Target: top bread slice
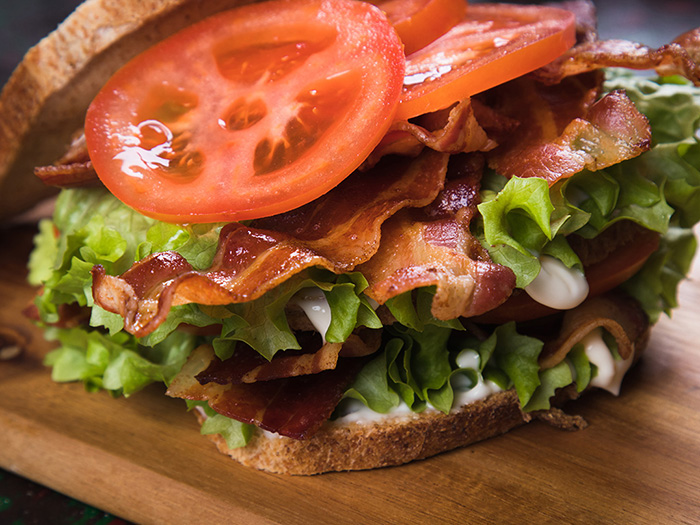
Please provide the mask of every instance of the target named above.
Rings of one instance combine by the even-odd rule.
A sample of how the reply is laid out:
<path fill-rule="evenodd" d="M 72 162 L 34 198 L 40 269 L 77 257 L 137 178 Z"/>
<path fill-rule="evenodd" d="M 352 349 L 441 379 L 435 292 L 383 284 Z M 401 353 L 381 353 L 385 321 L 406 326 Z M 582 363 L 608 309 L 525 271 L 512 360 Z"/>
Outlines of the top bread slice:
<path fill-rule="evenodd" d="M 254 1 L 244 0 L 86 0 L 55 30 L 27 52 L 0 94 L 0 221 L 26 210 L 53 191 L 33 175 L 33 167 L 52 164 L 65 153 L 75 132 L 82 128 L 87 107 L 99 90 L 115 71 L 135 55 L 177 31 L 214 13 Z"/>

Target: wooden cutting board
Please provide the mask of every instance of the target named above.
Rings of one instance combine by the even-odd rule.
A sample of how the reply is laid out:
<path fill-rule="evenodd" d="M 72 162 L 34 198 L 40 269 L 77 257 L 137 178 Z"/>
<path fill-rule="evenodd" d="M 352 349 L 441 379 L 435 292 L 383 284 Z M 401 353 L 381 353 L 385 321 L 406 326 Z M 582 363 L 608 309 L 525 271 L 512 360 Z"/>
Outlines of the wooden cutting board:
<path fill-rule="evenodd" d="M 78 384 L 54 384 L 41 358 L 51 347 L 19 313 L 34 293 L 24 282 L 26 261 L 33 231 L 29 226 L 0 231 L 0 325 L 21 331 L 30 339 L 21 358 L 0 362 L 0 466 L 131 521 L 150 523 L 404 523 L 481 522 L 700 523 L 700 282 L 700 263 L 693 270 L 696 281 L 684 282 L 680 298 L 682 306 L 672 320 L 664 319 L 657 325 L 643 361 L 628 375 L 619 399 L 599 391 L 569 406 L 567 411 L 583 415 L 591 425 L 580 432 L 563 432 L 535 422 L 501 437 L 406 466 L 363 472 L 337 473 L 311 477 L 292 477 L 263 473 L 245 468 L 217 452 L 211 442 L 199 435 L 197 422 L 179 400 L 167 398 L 157 385 L 127 399 L 113 399 L 105 393 L 89 394 Z"/>

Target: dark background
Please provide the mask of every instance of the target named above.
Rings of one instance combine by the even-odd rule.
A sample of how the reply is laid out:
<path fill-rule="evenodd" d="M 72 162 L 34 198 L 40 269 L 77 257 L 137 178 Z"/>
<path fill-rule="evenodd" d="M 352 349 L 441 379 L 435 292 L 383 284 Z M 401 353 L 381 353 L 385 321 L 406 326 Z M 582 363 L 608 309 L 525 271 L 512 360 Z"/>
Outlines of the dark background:
<path fill-rule="evenodd" d="M 700 25 L 700 0 L 599 0 L 596 2 L 599 18 L 599 29 L 601 38 L 623 38 L 654 46 L 666 43 L 684 31 Z M 4 85 L 11 72 L 21 59 L 26 50 L 55 28 L 80 2 L 79 0 L 0 0 L 0 84 Z M 526 3 L 518 0 L 514 1 L 518 3 Z"/>

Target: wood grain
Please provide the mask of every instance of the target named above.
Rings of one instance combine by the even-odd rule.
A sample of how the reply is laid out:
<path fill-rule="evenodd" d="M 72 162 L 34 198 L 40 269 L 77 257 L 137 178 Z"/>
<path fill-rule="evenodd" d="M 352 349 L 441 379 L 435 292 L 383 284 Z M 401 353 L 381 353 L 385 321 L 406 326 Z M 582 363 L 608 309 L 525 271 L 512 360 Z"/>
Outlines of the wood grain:
<path fill-rule="evenodd" d="M 163 396 L 163 389 L 155 385 L 127 399 L 113 399 L 105 393 L 89 394 L 78 384 L 53 384 L 41 358 L 51 347 L 20 313 L 34 292 L 23 282 L 33 228 L 19 227 L 0 231 L 0 326 L 21 330 L 29 340 L 25 353 L 17 359 L 0 362 L 0 466 L 127 519 L 143 523 L 367 523 L 512 522 L 623 523 L 696 523 L 700 521 L 700 330 L 700 264 L 693 269 L 694 280 L 682 284 L 681 307 L 671 320 L 663 319 L 655 329 L 645 359 L 628 375 L 620 398 L 598 391 L 567 407 L 569 411 L 583 415 L 591 424 L 586 430 L 568 433 L 535 422 L 496 439 L 402 467 L 307 477 L 276 476 L 247 469 L 219 454 L 207 439 L 199 435 L 197 423 L 180 401 Z"/>

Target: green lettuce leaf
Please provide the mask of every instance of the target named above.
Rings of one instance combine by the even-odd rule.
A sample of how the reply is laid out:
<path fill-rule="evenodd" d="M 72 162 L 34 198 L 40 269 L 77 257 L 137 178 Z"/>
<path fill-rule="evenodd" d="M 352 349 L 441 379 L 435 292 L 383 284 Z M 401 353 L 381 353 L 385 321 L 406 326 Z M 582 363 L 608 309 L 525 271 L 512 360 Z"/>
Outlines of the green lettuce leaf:
<path fill-rule="evenodd" d="M 255 426 L 251 424 L 243 423 L 220 414 L 211 409 L 206 401 L 191 401 L 187 400 L 187 405 L 190 410 L 195 407 L 199 407 L 204 410 L 207 418 L 201 426 L 200 431 L 202 435 L 217 434 L 222 436 L 225 440 L 228 448 L 233 449 L 243 447 L 247 445 L 255 430 Z"/>
<path fill-rule="evenodd" d="M 331 322 L 325 339 L 330 342 L 344 342 L 356 327 L 380 328 L 382 324 L 366 298 L 362 293 L 367 287 L 367 280 L 359 273 L 346 274 L 338 276 L 330 272 L 311 270 L 287 281 L 252 302 L 228 305 L 229 316 L 223 319 L 222 335 L 214 340 L 213 345 L 218 356 L 222 359 L 232 356 L 237 340 L 247 344 L 269 360 L 279 351 L 290 349 L 299 349 L 300 346 L 288 324 L 285 312 L 285 308 L 294 295 L 304 288 L 314 287 L 322 289 L 331 310 Z"/>
<path fill-rule="evenodd" d="M 344 397 L 356 399 L 362 402 L 368 407 L 375 412 L 385 414 L 399 405 L 401 399 L 398 393 L 389 386 L 387 359 L 385 353 L 380 352 L 378 356 L 373 359 L 366 365 L 362 369 L 356 378 L 353 384 L 345 393 Z"/>
<path fill-rule="evenodd" d="M 550 408 L 550 399 L 555 393 L 558 388 L 562 388 L 572 384 L 574 379 L 571 370 L 567 361 L 564 361 L 551 368 L 543 370 L 539 373 L 539 385 L 522 409 L 527 412 L 538 410 L 546 410 Z"/>
<path fill-rule="evenodd" d="M 662 312 L 670 316 L 672 309 L 678 306 L 677 293 L 679 284 L 687 275 L 697 248 L 697 240 L 691 229 L 681 228 L 671 228 L 667 234 L 662 238 L 658 249 L 647 261 L 640 271 L 622 285 L 623 289 L 638 300 L 649 316 L 652 323 L 657 322 Z"/>
<path fill-rule="evenodd" d="M 53 221 L 42 221 L 36 242 L 38 249 L 29 260 L 30 283 L 44 286 L 42 295 L 37 297 L 36 303 L 42 320 L 48 323 L 57 322 L 58 305 L 72 303 L 91 307 L 93 304 L 91 288 L 92 283 L 91 270 L 95 264 L 101 264 L 109 275 L 123 274 L 135 261 L 152 253 L 175 248 L 196 268 L 204 268 L 210 264 L 216 250 L 221 224 L 175 226 L 159 222 L 141 215 L 119 201 L 104 188 L 64 190 L 58 196 Z M 115 331 L 115 320 L 97 313 L 92 319 L 92 326 L 98 326 L 103 319 L 108 330 Z"/>
<path fill-rule="evenodd" d="M 62 345 L 48 354 L 45 359 L 45 364 L 52 367 L 52 379 L 59 382 L 74 381 L 82 381 L 87 389 L 91 391 L 103 388 L 110 391 L 115 395 L 129 396 L 152 382 L 161 382 L 168 384 L 181 368 L 189 354 L 196 345 L 195 337 L 181 332 L 175 332 L 161 343 L 153 347 L 147 347 L 138 344 L 137 339 L 123 331 L 111 336 L 98 331 L 90 331 L 80 328 L 66 329 L 48 328 L 46 332 L 47 339 L 57 341 Z"/>
<path fill-rule="evenodd" d="M 513 177 L 505 183 L 499 193 L 489 189 L 500 185 L 493 180 L 506 179 L 493 173 L 487 173 L 484 178 L 489 179 L 482 194 L 482 203 L 478 207 L 482 220 L 475 221 L 474 232 L 486 247 L 494 261 L 512 269 L 516 276 L 516 286 L 524 289 L 540 272 L 539 254 L 547 254 L 561 260 L 568 267 L 582 268 L 580 261 L 568 244 L 564 236 L 587 222 L 588 214 L 571 205 L 563 195 L 561 188 L 555 185 L 551 191 L 546 181 L 542 179 Z"/>
<path fill-rule="evenodd" d="M 433 298 L 436 292 L 436 286 L 430 286 L 428 287 L 422 287 L 416 290 L 405 292 L 386 301 L 385 305 L 400 324 L 418 332 L 422 332 L 428 325 L 431 325 L 460 330 L 464 329 L 459 319 L 445 321 L 436 319 L 432 314 L 431 310 Z"/>
<path fill-rule="evenodd" d="M 590 383 L 592 376 L 592 366 L 585 352 L 584 346 L 580 343 L 573 347 L 567 357 L 575 372 L 575 382 L 577 386 L 577 392 L 582 392 Z"/>

